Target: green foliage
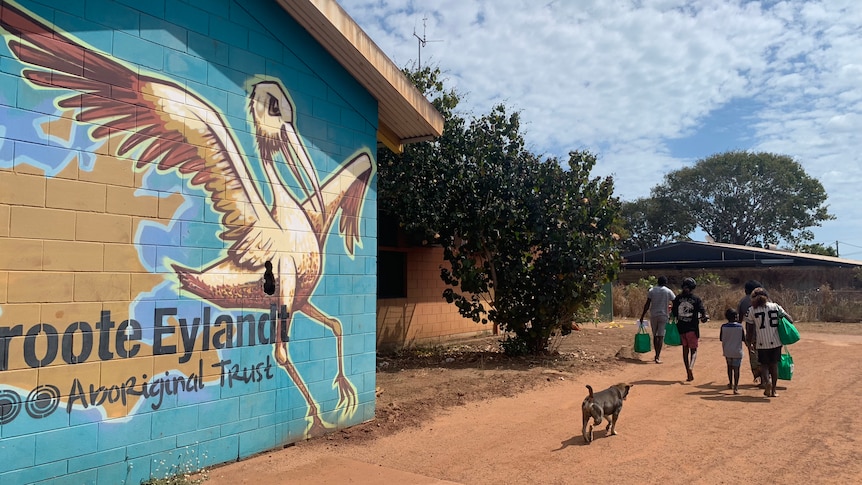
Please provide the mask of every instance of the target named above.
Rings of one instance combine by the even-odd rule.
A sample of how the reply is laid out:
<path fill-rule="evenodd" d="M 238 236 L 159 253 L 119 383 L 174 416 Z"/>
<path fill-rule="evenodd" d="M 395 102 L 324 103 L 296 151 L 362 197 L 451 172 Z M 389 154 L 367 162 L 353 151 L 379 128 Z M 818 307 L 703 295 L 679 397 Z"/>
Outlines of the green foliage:
<path fill-rule="evenodd" d="M 450 205 L 457 193 L 456 189 L 462 180 L 466 161 L 465 153 L 467 145 L 465 120 L 455 112 L 460 99 L 456 92 L 445 88 L 440 70 L 426 67 L 419 71 L 403 71 L 444 117 L 444 131 L 441 137 L 431 141 L 405 145 L 402 155 L 383 150 L 378 153 L 378 207 L 389 209 L 398 219 L 407 232 L 416 235 L 422 240 L 433 241 L 438 237 L 436 230 L 449 220 Z"/>
<path fill-rule="evenodd" d="M 826 204 L 827 194 L 818 180 L 809 176 L 798 162 L 787 156 L 763 152 L 729 151 L 699 160 L 694 166 L 667 173 L 663 182 L 652 190 L 652 197 L 673 208 L 669 213 L 672 217 L 693 218 L 697 225 L 717 242 L 747 245 L 777 244 L 781 240 L 796 243 L 813 240 L 813 233 L 807 229 L 835 218 L 828 213 Z"/>
<path fill-rule="evenodd" d="M 637 283 L 633 284 L 638 288 L 647 290 L 658 284 L 658 280 L 656 276 L 651 275 L 646 278 L 640 278 Z"/>
<path fill-rule="evenodd" d="M 531 353 L 545 352 L 550 336 L 594 300 L 604 282 L 614 278 L 620 266 L 614 228 L 619 219 L 619 203 L 613 196 L 613 179 L 589 177 L 596 156 L 585 152 L 570 152 L 566 170 L 557 158 L 542 159 L 526 150 L 518 113 L 510 113 L 501 105 L 467 123 L 455 114 L 455 105 L 445 113 L 444 136 L 434 141 L 408 146 L 403 156 L 381 155 L 379 193 L 381 207 L 390 207 L 404 228 L 442 246 L 449 266 L 441 271 L 441 277 L 448 286 L 443 295 L 447 301 L 456 305 L 461 315 L 481 323 L 493 322 L 527 344 Z M 417 74 L 420 88 L 431 86 L 432 100 L 448 94 L 450 102 L 457 96 L 445 90 L 439 81 L 439 71 L 427 69 Z"/>
<path fill-rule="evenodd" d="M 591 323 L 595 326 L 601 321 L 598 309 L 603 301 L 607 296 L 602 289 L 594 295 L 592 300 L 579 308 L 574 313 L 572 323 L 562 323 L 560 335 L 569 335 L 576 325 Z"/>
<path fill-rule="evenodd" d="M 630 202 L 623 202 L 621 206 L 621 213 L 622 223 L 627 236 L 620 241 L 621 249 L 625 251 L 634 251 L 647 249 L 676 241 L 690 240 L 688 236 L 697 226 L 696 221 L 687 212 L 677 213 L 674 209 L 673 199 L 659 198 L 641 198 Z"/>
<path fill-rule="evenodd" d="M 586 306 L 579 309 L 573 314 L 573 323 L 580 325 L 588 323 L 592 324 L 596 327 L 601 320 L 594 306 Z M 561 330 L 561 335 L 568 335 L 573 330 L 573 325 L 563 323 Z"/>
<path fill-rule="evenodd" d="M 837 250 L 829 246 L 826 246 L 820 243 L 814 243 L 812 244 L 797 244 L 794 249 L 797 251 L 812 254 L 836 257 L 838 256 Z"/>
<path fill-rule="evenodd" d="M 698 276 L 696 280 L 699 286 L 708 285 L 722 286 L 726 286 L 727 284 L 723 282 L 721 276 L 717 274 L 713 273 L 703 273 Z"/>
<path fill-rule="evenodd" d="M 510 357 L 516 357 L 526 355 L 530 353 L 529 348 L 530 348 L 528 342 L 523 338 L 519 336 L 507 336 L 500 341 L 500 347 L 504 354 Z"/>

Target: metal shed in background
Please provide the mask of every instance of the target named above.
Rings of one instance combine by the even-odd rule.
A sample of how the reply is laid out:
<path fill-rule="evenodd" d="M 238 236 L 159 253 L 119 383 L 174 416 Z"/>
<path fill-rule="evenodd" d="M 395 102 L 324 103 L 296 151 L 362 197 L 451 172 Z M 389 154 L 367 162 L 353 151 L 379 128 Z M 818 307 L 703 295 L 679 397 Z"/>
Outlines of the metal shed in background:
<path fill-rule="evenodd" d="M 644 250 L 630 252 L 622 254 L 625 269 L 640 270 L 678 270 L 692 268 L 730 268 L 753 267 L 820 267 L 853 268 L 862 267 L 862 261 L 776 249 L 769 249 L 729 244 L 688 241 L 672 243 Z"/>

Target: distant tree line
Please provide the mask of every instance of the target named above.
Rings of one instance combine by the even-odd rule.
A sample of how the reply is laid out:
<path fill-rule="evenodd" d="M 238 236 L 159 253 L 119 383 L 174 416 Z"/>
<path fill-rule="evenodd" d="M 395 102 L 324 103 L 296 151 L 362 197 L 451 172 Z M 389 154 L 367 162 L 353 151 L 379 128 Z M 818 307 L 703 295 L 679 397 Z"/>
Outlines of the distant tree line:
<path fill-rule="evenodd" d="M 819 254 L 836 255 L 831 248 L 813 242 L 811 228 L 834 218 L 828 211 L 826 191 L 820 182 L 806 173 L 799 162 L 788 156 L 764 152 L 730 151 L 707 157 L 687 167 L 667 173 L 661 183 L 652 188 L 650 196 L 621 204 L 625 230 L 621 244 L 623 251 L 641 250 L 674 241 L 687 240 L 692 232 L 699 228 L 714 242 L 764 247 L 785 242 L 793 249 Z"/>

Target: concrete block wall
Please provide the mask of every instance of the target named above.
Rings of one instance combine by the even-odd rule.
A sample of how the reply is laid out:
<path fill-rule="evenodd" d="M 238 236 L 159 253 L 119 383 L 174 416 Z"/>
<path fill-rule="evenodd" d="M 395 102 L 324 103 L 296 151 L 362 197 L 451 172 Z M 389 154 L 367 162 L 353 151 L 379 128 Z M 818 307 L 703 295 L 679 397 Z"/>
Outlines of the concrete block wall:
<path fill-rule="evenodd" d="M 127 484 L 241 458 L 277 446 L 369 420 L 374 414 L 376 327 L 376 101 L 272 0 L 72 0 L 68 1 L 0 0 L 0 331 L 0 485 L 28 483 Z M 259 149 L 259 134 L 273 119 L 288 120 L 299 141 L 268 156 Z M 318 179 L 328 216 L 314 210 L 300 184 L 308 184 Z M 239 248 L 228 232 L 261 227 L 267 236 Z M 277 290 L 273 296 L 262 294 L 263 260 L 274 261 Z M 338 219 L 356 206 L 356 233 L 342 234 Z M 287 162 L 300 164 L 304 153 L 314 168 L 296 178 Z M 235 144 L 229 149 L 207 144 L 216 135 Z M 268 219 L 276 202 L 280 208 L 278 224 Z M 276 94 L 252 98 L 266 86 Z M 276 179 L 263 168 L 269 162 L 275 167 Z M 268 121 L 251 115 L 257 107 Z M 350 399 L 339 399 L 339 387 Z"/>
<path fill-rule="evenodd" d="M 432 345 L 454 340 L 490 335 L 494 331 L 491 324 L 484 325 L 462 317 L 455 306 L 446 302 L 441 296 L 446 287 L 440 277 L 440 266 L 445 263 L 441 247 L 412 247 L 407 252 L 406 298 L 379 299 L 377 305 L 377 343 L 379 348 L 387 349 L 425 345 Z"/>

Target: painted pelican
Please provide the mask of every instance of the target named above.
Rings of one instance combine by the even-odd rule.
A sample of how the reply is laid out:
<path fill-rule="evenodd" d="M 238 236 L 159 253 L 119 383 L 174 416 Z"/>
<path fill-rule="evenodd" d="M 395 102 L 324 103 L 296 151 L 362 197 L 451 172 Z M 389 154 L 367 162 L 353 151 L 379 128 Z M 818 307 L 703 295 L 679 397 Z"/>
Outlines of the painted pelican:
<path fill-rule="evenodd" d="M 221 114 L 202 97 L 171 80 L 138 71 L 51 28 L 14 5 L 4 2 L 0 15 L 0 26 L 12 35 L 6 37 L 11 51 L 24 63 L 34 67 L 23 70 L 24 77 L 35 86 L 73 91 L 57 98 L 57 107 L 76 110 L 76 121 L 92 124 L 90 135 L 97 140 L 105 140 L 115 155 L 135 158 L 137 170 L 178 171 L 191 186 L 204 188 L 224 227 L 219 237 L 230 244 L 224 257 L 199 271 L 173 264 L 181 289 L 223 308 L 269 309 L 273 303 L 287 311 L 286 327 L 276 331 L 275 358 L 293 380 L 308 404 L 309 435 L 322 434 L 326 429 L 316 403 L 290 357 L 283 335 L 287 335 L 297 310 L 330 329 L 336 338 L 338 367 L 333 383 L 340 393 L 337 406 L 347 418 L 357 411 L 357 391 L 344 372 L 342 329 L 340 321 L 317 308 L 310 298 L 321 278 L 323 249 L 336 215 L 340 213 L 339 230 L 351 255 L 360 239 L 359 217 L 374 169 L 370 155 L 363 151 L 352 157 L 321 184 L 314 165 L 295 128 L 295 107 L 282 85 L 276 80 L 263 80 L 254 84 L 249 97 L 249 116 L 255 132 L 256 146 L 271 195 L 271 203 L 266 202 L 234 135 Z M 266 263 L 271 262 L 276 287 L 273 297 L 263 292 L 262 277 Z M 284 182 L 277 167 L 279 157 L 287 166 L 296 184 L 295 194 Z"/>

